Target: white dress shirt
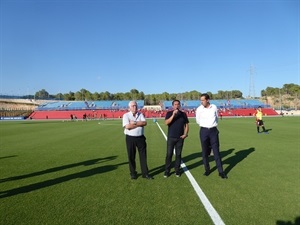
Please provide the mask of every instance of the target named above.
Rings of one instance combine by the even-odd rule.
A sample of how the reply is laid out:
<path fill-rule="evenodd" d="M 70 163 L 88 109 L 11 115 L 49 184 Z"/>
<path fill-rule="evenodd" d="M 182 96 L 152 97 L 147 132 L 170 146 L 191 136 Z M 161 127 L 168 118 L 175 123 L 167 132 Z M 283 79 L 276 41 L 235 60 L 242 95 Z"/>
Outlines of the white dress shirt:
<path fill-rule="evenodd" d="M 202 105 L 199 106 L 196 110 L 196 123 L 199 124 L 200 127 L 210 128 L 215 127 L 218 125 L 218 111 L 216 105 L 212 104 L 210 104 L 209 107 L 206 108 Z"/>

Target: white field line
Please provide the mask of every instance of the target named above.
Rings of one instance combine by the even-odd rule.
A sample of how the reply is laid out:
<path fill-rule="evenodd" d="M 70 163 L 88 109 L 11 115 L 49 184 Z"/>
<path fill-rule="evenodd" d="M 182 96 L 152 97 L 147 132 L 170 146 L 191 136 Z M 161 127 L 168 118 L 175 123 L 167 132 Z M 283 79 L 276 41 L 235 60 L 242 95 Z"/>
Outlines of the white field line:
<path fill-rule="evenodd" d="M 215 225 L 225 225 L 225 224 L 217 212 L 208 199 L 188 169 L 183 161 L 181 161 L 181 167 L 191 183 L 195 191 L 199 198 L 209 215 Z M 159 124 L 156 121 L 156 123 L 166 140 L 167 140 L 167 136 L 166 135 L 163 131 Z"/>

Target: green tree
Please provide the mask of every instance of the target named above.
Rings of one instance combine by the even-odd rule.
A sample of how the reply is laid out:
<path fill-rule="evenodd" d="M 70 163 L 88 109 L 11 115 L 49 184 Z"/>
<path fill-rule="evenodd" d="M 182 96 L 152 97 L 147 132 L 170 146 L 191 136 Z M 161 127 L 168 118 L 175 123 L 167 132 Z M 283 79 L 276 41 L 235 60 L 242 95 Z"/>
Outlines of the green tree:
<path fill-rule="evenodd" d="M 75 100 L 74 92 L 71 92 L 70 90 L 70 92 L 63 95 L 64 100 L 70 101 Z"/>
<path fill-rule="evenodd" d="M 35 99 L 48 99 L 49 98 L 49 94 L 45 89 L 41 89 L 41 90 L 35 93 Z"/>
<path fill-rule="evenodd" d="M 137 100 L 137 98 L 139 95 L 139 91 L 136 89 L 131 89 L 130 91 L 131 99 L 133 100 Z"/>

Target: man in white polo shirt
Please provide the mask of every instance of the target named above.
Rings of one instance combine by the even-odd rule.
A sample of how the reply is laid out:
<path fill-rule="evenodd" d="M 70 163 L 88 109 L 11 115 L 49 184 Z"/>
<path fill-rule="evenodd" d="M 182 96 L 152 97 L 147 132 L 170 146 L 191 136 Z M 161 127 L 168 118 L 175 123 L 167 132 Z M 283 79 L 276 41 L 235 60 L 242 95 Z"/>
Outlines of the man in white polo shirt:
<path fill-rule="evenodd" d="M 129 111 L 123 115 L 123 119 L 122 123 L 123 125 L 125 137 L 128 156 L 129 163 L 129 167 L 131 179 L 137 179 L 136 164 L 135 158 L 136 154 L 136 149 L 138 149 L 140 161 L 140 165 L 142 172 L 142 177 L 148 179 L 153 179 L 153 177 L 148 174 L 147 157 L 147 149 L 146 138 L 144 135 L 144 126 L 148 125 L 144 115 L 140 112 L 138 112 L 137 101 L 129 101 Z"/>

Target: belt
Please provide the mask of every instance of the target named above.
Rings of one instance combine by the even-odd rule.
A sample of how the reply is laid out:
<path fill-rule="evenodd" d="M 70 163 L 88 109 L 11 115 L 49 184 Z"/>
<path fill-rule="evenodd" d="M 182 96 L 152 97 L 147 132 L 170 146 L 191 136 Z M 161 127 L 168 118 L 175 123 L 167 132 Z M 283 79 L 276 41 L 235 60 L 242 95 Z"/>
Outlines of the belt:
<path fill-rule="evenodd" d="M 215 129 L 217 127 L 209 127 L 211 128 L 205 127 L 201 127 L 201 129 L 206 129 L 210 130 L 211 129 Z"/>
<path fill-rule="evenodd" d="M 125 135 L 131 138 L 140 138 L 144 136 L 144 135 L 137 136 Z"/>

